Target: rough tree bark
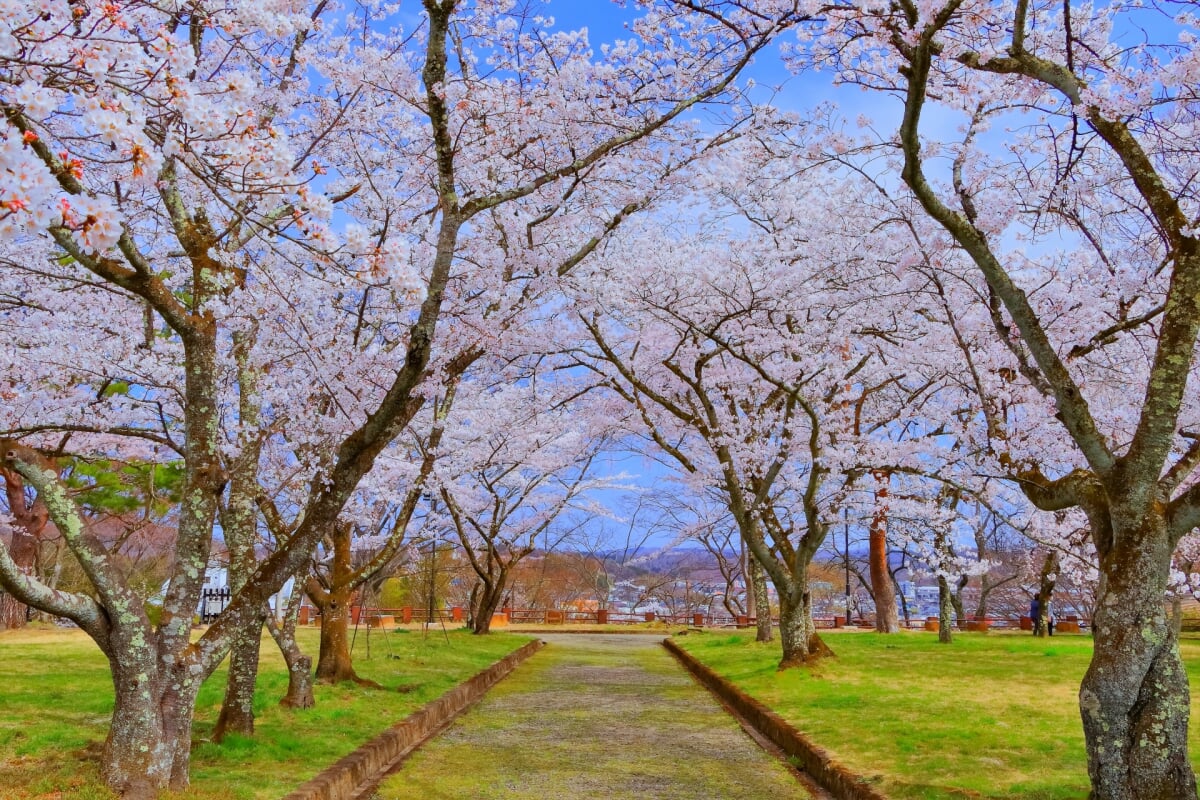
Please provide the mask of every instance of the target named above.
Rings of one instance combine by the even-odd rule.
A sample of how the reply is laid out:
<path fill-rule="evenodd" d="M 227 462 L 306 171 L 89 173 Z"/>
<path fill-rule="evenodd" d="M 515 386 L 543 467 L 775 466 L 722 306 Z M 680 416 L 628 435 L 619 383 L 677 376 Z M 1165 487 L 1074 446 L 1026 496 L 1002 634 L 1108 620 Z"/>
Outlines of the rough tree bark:
<path fill-rule="evenodd" d="M 231 649 L 226 690 L 221 709 L 212 736 L 213 741 L 220 743 L 229 732 L 252 736 L 255 719 L 253 703 L 257 682 L 262 627 L 265 620 L 265 615 L 253 617 L 244 630 L 235 635 Z"/>
<path fill-rule="evenodd" d="M 888 563 L 887 518 L 888 492 L 887 475 L 882 472 L 875 476 L 877 483 L 875 491 L 875 508 L 869 530 L 869 557 L 872 592 L 876 607 L 875 630 L 880 633 L 897 633 L 900 629 L 896 593 Z"/>
<path fill-rule="evenodd" d="M 490 580 L 481 578 L 474 585 L 471 595 L 471 627 L 474 634 L 482 635 L 489 633 L 492 618 L 501 604 L 507 583 L 508 575 L 508 569 L 500 568 L 496 576 Z"/>
<path fill-rule="evenodd" d="M 1200 243 L 1192 220 L 1137 137 L 1145 120 L 1108 117 L 1106 110 L 1086 100 L 1088 86 L 1069 61 L 1064 65 L 1027 49 L 1025 3 L 1018 3 L 1009 48 L 993 50 L 994 55 L 956 51 L 956 64 L 987 72 L 1017 76 L 1058 92 L 1096 136 L 1097 148 L 1105 148 L 1139 197 L 1141 212 L 1152 218 L 1170 280 L 1141 397 L 1133 394 L 1137 426 L 1119 453 L 1101 430 L 1084 391 L 1055 347 L 1032 302 L 992 249 L 989 234 L 978 225 L 975 198 L 961 180 L 955 180 L 956 209 L 940 197 L 923 172 L 920 120 L 935 59 L 943 53 L 939 33 L 955 19 L 956 3 L 925 19 L 905 0 L 912 13 L 894 18 L 896 39 L 911 42 L 900 47 L 907 89 L 900 138 L 904 159 L 902 177 L 922 206 L 971 257 L 1012 324 L 993 314 L 993 323 L 1026 379 L 1056 406 L 1055 415 L 1067 431 L 1085 466 L 1053 480 L 1042 473 L 1041 464 L 1028 462 L 1012 469 L 1023 492 L 1045 512 L 1080 507 L 1086 512 L 1100 562 L 1100 583 L 1094 620 L 1094 652 L 1079 695 L 1094 800 L 1154 800 L 1196 797 L 1196 781 L 1188 757 L 1189 688 L 1164 603 L 1173 550 L 1180 537 L 1200 525 L 1200 487 L 1180 488 L 1200 466 L 1200 442 L 1190 441 L 1180 454 L 1173 452 L 1200 326 Z"/>
<path fill-rule="evenodd" d="M 237 370 L 239 423 L 238 454 L 229 468 L 230 479 L 228 502 L 219 512 L 229 556 L 228 572 L 230 588 L 235 593 L 240 592 L 251 579 L 257 566 L 256 549 L 258 535 L 256 505 L 259 465 L 262 444 L 257 383 L 250 361 L 250 354 L 256 338 L 256 327 L 252 324 L 249 330 L 233 333 L 233 355 Z M 268 612 L 265 606 L 259 614 L 248 615 L 246 624 L 233 635 L 226 691 L 212 737 L 218 743 L 230 732 L 249 736 L 254 733 L 255 718 L 253 702 L 257 682 L 263 625 Z"/>
<path fill-rule="evenodd" d="M 11 530 L 9 549 L 12 559 L 18 567 L 27 574 L 32 574 L 37 564 L 40 538 L 49 518 L 44 502 L 37 496 L 31 504 L 26 497 L 24 480 L 16 471 L 0 465 L 0 478 L 4 479 L 7 504 L 16 524 Z M 0 591 L 0 629 L 12 629 L 25 626 L 29 607 L 9 593 Z M 7 448 L 7 443 L 0 441 L 0 448 Z"/>
<path fill-rule="evenodd" d="M 1032 620 L 1034 635 L 1041 637 L 1048 636 L 1050 632 L 1049 625 L 1049 620 L 1052 613 L 1051 602 L 1055 585 L 1055 576 L 1058 566 L 1057 554 L 1052 551 L 1046 555 L 1040 573 L 1038 590 L 1036 595 L 1039 611 L 1037 618 Z"/>
<path fill-rule="evenodd" d="M 328 578 L 324 586 L 315 578 L 309 576 L 305 586 L 305 591 L 321 613 L 320 640 L 318 660 L 315 677 L 318 683 L 335 684 L 348 681 L 375 688 L 381 688 L 378 683 L 359 677 L 354 668 L 349 645 L 349 628 L 351 616 L 351 602 L 357 591 L 356 575 L 352 565 L 352 524 L 340 521 L 334 527 L 329 537 L 332 547 Z"/>
<path fill-rule="evenodd" d="M 291 594 L 279 620 L 272 614 L 267 615 L 266 624 L 284 659 L 288 670 L 289 682 L 287 691 L 279 704 L 287 708 L 302 709 L 313 707 L 315 703 L 312 675 L 312 659 L 301 651 L 295 636 L 304 595 L 302 588 L 306 575 L 296 575 Z"/>
<path fill-rule="evenodd" d="M 0 630 L 7 629 L 15 629 L 21 627 L 26 623 L 29 608 L 7 592 L 0 592 Z"/>
<path fill-rule="evenodd" d="M 798 601 L 790 597 L 780 599 L 780 637 L 784 655 L 779 664 L 780 670 L 811 663 L 815 660 L 833 655 L 832 651 L 818 635 L 812 617 L 811 600 L 806 581 L 798 581 Z"/>
<path fill-rule="evenodd" d="M 748 560 L 751 590 L 749 595 L 752 600 L 754 609 L 751 613 L 756 617 L 756 642 L 770 642 L 774 639 L 770 600 L 767 584 L 767 577 L 760 563 L 751 554 Z"/>
<path fill-rule="evenodd" d="M 1160 516 L 1140 514 L 1116 524 L 1129 524 L 1118 538 L 1119 544 L 1101 557 L 1101 577 L 1094 620 L 1094 654 L 1080 689 L 1080 704 L 1089 752 L 1089 770 L 1095 798 L 1132 798 L 1136 800 L 1196 797 L 1196 783 L 1188 756 L 1187 737 L 1190 709 L 1188 680 L 1179 654 L 1177 628 L 1168 617 L 1164 602 L 1173 546 Z"/>
<path fill-rule="evenodd" d="M 757 524 L 747 526 L 742 534 L 757 538 L 747 540 L 755 556 L 776 587 L 780 610 L 780 640 L 782 652 L 779 668 L 786 669 L 812 663 L 820 659 L 834 655 L 817 633 L 812 616 L 811 598 L 808 582 L 808 569 L 827 532 L 815 505 L 807 505 L 806 518 L 809 528 L 795 546 L 773 509 L 769 507 L 760 510 L 761 529 Z M 764 561 L 771 553 L 760 530 L 766 530 L 777 546 L 789 548 L 785 558 L 774 558 Z"/>
<path fill-rule="evenodd" d="M 953 640 L 953 597 L 948 581 L 944 575 L 938 575 L 939 599 L 939 643 L 950 644 Z"/>
<path fill-rule="evenodd" d="M 142 599 L 105 558 L 105 548 L 86 530 L 81 516 L 57 477 L 56 469 L 27 448 L 9 444 L 4 453 L 5 461 L 37 490 L 57 528 L 70 545 L 95 590 L 96 597 L 53 590 L 23 572 L 11 558 L 6 548 L 0 547 L 0 580 L 13 595 L 28 604 L 75 621 L 97 644 L 108 659 L 114 687 L 114 709 L 110 730 L 101 754 L 100 771 L 104 781 L 123 796 L 140 800 L 152 798 L 164 787 L 186 785 L 188 757 L 191 744 L 191 714 L 200 685 L 211 670 L 185 660 L 160 656 L 160 640 L 146 615 Z"/>

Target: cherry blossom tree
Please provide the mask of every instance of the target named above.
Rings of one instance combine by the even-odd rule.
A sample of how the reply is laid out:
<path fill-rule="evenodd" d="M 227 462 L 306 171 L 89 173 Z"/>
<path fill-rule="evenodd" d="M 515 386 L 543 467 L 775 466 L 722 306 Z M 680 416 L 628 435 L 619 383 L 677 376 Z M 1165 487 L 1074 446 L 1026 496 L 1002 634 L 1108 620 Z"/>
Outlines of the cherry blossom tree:
<path fill-rule="evenodd" d="M 580 313 L 582 327 L 592 342 L 578 347 L 575 355 L 641 416 L 646 434 L 681 467 L 698 488 L 719 487 L 745 543 L 775 585 L 781 602 L 780 625 L 784 666 L 801 663 L 828 652 L 813 628 L 807 579 L 809 564 L 826 536 L 830 522 L 831 497 L 826 464 L 844 426 L 838 416 L 844 405 L 841 393 L 846 381 L 872 360 L 869 354 L 847 363 L 837 347 L 846 339 L 835 325 L 825 327 L 815 309 L 824 299 L 820 276 L 802 269 L 784 270 L 775 252 L 759 253 L 750 241 L 728 239 L 723 232 L 708 237 L 689 230 L 686 240 L 663 237 L 637 241 L 605 262 L 606 282 L 591 281 L 592 304 Z M 647 269 L 636 254 L 653 254 L 656 269 Z M 792 313 L 800 296 L 805 296 L 804 317 Z"/>
<path fill-rule="evenodd" d="M 651 495 L 647 498 L 660 515 L 658 525 L 674 532 L 672 547 L 688 542 L 699 543 L 712 561 L 724 587 L 721 596 L 722 605 L 731 617 L 750 615 L 760 606 L 766 611 L 764 618 L 769 628 L 770 622 L 769 604 L 764 585 L 756 598 L 756 590 L 746 568 L 749 555 L 742 543 L 726 504 L 722 502 L 720 493 L 711 489 L 704 494 L 689 493 L 686 486 L 673 482 L 669 490 Z"/>
<path fill-rule="evenodd" d="M 911 267 L 922 262 L 922 240 L 880 191 L 873 176 L 842 156 L 860 146 L 818 115 L 806 121 L 770 116 L 696 176 L 685 212 L 656 219 L 656 228 L 625 229 L 622 248 L 593 265 L 599 272 L 580 293 L 590 301 L 579 309 L 582 326 L 593 345 L 580 345 L 577 355 L 641 416 L 645 434 L 703 490 L 719 487 L 748 547 L 772 579 L 781 598 L 786 663 L 810 657 L 800 642 L 813 632 L 805 604 L 808 565 L 833 525 L 843 525 L 843 511 L 857 528 L 875 528 L 881 586 L 891 589 L 884 524 L 917 496 L 908 487 L 898 496 L 894 480 L 926 481 L 919 500 L 936 508 L 939 488 L 949 484 L 966 493 L 980 490 L 969 480 L 978 469 L 973 448 L 954 444 L 959 397 L 950 361 L 934 361 L 921 355 L 946 329 L 928 311 L 923 276 Z"/>
<path fill-rule="evenodd" d="M 409 528 L 426 488 L 426 482 L 438 457 L 446 417 L 453 403 L 456 390 L 453 383 L 433 402 L 427 414 L 429 429 L 424 436 L 410 436 L 408 444 L 416 455 L 405 461 L 420 464 L 415 474 L 406 481 L 398 481 L 388 474 L 386 478 L 389 500 L 373 513 L 352 502 L 314 554 L 313 565 L 304 584 L 304 591 L 321 612 L 320 646 L 316 674 L 317 682 L 334 684 L 349 681 L 378 688 L 377 684 L 360 678 L 353 668 L 348 635 L 352 602 L 361 589 L 402 556 L 411 534 Z M 361 530 L 361 521 L 373 519 L 378 520 L 367 530 Z"/>
<path fill-rule="evenodd" d="M 1093 659 L 1079 694 L 1095 798 L 1194 797 L 1197 787 L 1187 755 L 1188 689 L 1164 599 L 1175 546 L 1200 520 L 1200 498 L 1194 484 L 1200 448 L 1191 437 L 1196 411 L 1189 385 L 1200 323 L 1194 152 L 1197 59 L 1194 17 L 1170 3 L 1083 5 L 1043 2 L 900 2 L 890 5 L 860 5 L 832 10 L 825 39 L 808 53 L 835 62 L 842 78 L 891 92 L 904 102 L 899 132 L 900 174 L 920 205 L 977 267 L 985 291 L 974 301 L 993 321 L 996 350 L 1023 401 L 1021 415 L 990 422 L 1007 436 L 992 440 L 1009 473 L 1037 507 L 1052 511 L 1079 507 L 1087 514 L 1100 568 Z M 958 113 L 966 134 L 942 138 L 929 119 L 934 104 Z M 1007 141 L 988 134 L 993 125 L 1008 129 Z"/>
<path fill-rule="evenodd" d="M 28 348 L 7 352 L 20 393 L 31 398 L 5 424 L 12 434 L 31 439 L 65 431 L 93 437 L 88 446 L 99 452 L 140 444 L 153 458 L 174 450 L 186 463 L 175 567 L 157 627 L 94 540 L 52 472 L 23 444 L 5 449 L 5 464 L 36 490 L 96 589 L 94 597 L 57 593 L 26 575 L 0 550 L 3 587 L 26 603 L 73 619 L 96 640 L 113 665 L 117 705 L 101 765 L 106 782 L 129 797 L 186 785 L 194 693 L 238 637 L 256 629 L 266 598 L 300 569 L 382 453 L 428 401 L 423 386 L 468 365 L 480 346 L 440 349 L 437 332 L 444 303 L 458 303 L 461 327 L 496 315 L 578 265 L 655 191 L 653 184 L 716 139 L 680 122 L 696 105 L 725 97 L 740 69 L 799 15 L 789 3 L 753 15 L 733 2 L 697 10 L 668 3 L 649 4 L 625 41 L 596 59 L 582 34 L 557 33 L 502 6 L 426 0 L 419 30 L 379 33 L 394 23 L 362 8 L 321 22 L 326 5 L 279 0 L 236 6 L 200 3 L 179 11 L 144 2 L 93 8 L 62 2 L 12 10 L 2 35 L 5 82 L 0 231 L 5 244 L 4 294 L 27 298 L 6 312 L 16 329 L 46 346 L 39 361 Z M 289 382 L 271 364 L 288 361 L 275 335 L 262 337 L 252 369 L 275 380 L 256 388 L 265 409 L 306 408 L 280 436 L 307 452 L 308 486 L 288 541 L 255 568 L 220 619 L 193 645 L 190 629 L 220 504 L 230 487 L 225 461 L 255 436 L 222 453 L 222 427 L 237 395 L 235 332 L 289 308 L 310 356 L 324 346 L 327 364 L 340 358 L 336 345 L 349 337 L 378 370 L 361 385 L 334 365 L 315 384 L 308 369 Z M 141 388 L 94 413 L 82 402 L 110 374 Z M 83 320 L 88 306 L 106 311 L 86 320 L 74 341 L 55 337 L 41 314 Z M 338 203 L 354 221 L 337 235 L 327 223 Z M 307 402 L 271 404 L 290 388 Z M 240 490 L 233 506 L 244 508 L 249 492 Z"/>
<path fill-rule="evenodd" d="M 638 487 L 617 509 L 607 503 L 607 513 L 596 517 L 570 536 L 569 544 L 580 556 L 571 562 L 581 580 L 586 582 L 599 609 L 609 609 L 619 584 L 637 564 L 662 548 L 655 543 L 662 537 L 671 537 L 674 542 L 678 528 L 675 519 L 662 508 L 663 499 L 654 488 Z"/>
<path fill-rule="evenodd" d="M 470 624 L 475 634 L 489 633 L 492 617 L 504 599 L 514 567 L 533 552 L 549 553 L 573 533 L 587 513 L 597 509 L 591 496 L 602 490 L 620 488 L 623 475 L 593 476 L 595 460 L 611 442 L 607 430 L 621 422 L 598 415 L 588 407 L 587 396 L 569 399 L 580 390 L 570 381 L 560 380 L 547 385 L 543 383 L 509 386 L 470 385 L 470 397 L 461 401 L 449 420 L 444 455 L 436 467 L 438 490 L 449 523 L 476 577 L 470 599 Z"/>

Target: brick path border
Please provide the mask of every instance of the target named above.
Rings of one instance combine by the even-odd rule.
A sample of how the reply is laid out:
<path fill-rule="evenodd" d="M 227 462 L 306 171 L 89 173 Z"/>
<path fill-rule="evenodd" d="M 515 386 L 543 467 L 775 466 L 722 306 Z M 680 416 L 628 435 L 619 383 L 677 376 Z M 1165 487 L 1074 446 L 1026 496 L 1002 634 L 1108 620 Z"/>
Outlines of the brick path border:
<path fill-rule="evenodd" d="M 797 761 L 801 769 L 838 800 L 889 800 L 886 796 L 878 792 L 866 779 L 833 760 L 829 753 L 814 743 L 776 713 L 738 688 L 681 648 L 671 638 L 663 639 L 663 645 L 696 679 L 719 699 L 724 706 L 749 724 L 764 737 Z"/>
<path fill-rule="evenodd" d="M 406 757 L 440 732 L 462 713 L 482 698 L 492 686 L 544 646 L 544 642 L 535 640 L 521 647 L 431 702 L 330 766 L 286 796 L 282 800 L 353 800 L 369 795 L 383 777 Z"/>

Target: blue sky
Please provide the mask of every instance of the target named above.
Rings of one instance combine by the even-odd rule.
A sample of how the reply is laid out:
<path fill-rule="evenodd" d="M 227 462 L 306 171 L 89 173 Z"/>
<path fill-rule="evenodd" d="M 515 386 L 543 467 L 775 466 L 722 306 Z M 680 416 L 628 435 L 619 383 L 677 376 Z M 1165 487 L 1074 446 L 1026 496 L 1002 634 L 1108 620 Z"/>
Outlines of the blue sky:
<path fill-rule="evenodd" d="M 765 86 L 785 86 L 785 91 L 776 98 L 777 105 L 798 111 L 823 101 L 835 100 L 845 105 L 866 107 L 865 94 L 855 87 L 834 87 L 831 73 L 818 73 L 801 77 L 791 76 L 781 61 L 778 43 L 760 57 L 744 75 Z M 529 4 L 540 13 L 554 17 L 557 27 L 565 29 L 587 28 L 592 45 L 597 48 L 600 43 L 630 36 L 625 23 L 634 18 L 633 9 L 620 7 L 610 0 L 544 0 Z M 878 97 L 872 97 L 872 104 L 878 105 Z M 851 109 L 851 115 L 858 113 L 857 109 Z"/>

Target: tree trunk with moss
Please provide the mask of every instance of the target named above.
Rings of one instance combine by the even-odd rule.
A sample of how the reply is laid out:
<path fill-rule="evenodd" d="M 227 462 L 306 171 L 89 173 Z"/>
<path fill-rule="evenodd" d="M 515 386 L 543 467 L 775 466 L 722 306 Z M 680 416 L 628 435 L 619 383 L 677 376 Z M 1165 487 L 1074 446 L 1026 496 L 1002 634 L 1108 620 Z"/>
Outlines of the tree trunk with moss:
<path fill-rule="evenodd" d="M 115 699 L 112 723 L 101 755 L 100 772 L 105 783 L 130 800 L 154 800 L 163 788 L 186 785 L 191 736 L 190 713 L 181 714 L 183 704 L 194 703 L 200 682 L 196 678 L 163 675 L 157 668 L 153 649 L 122 646 L 121 655 L 111 662 Z M 181 680 L 175 689 L 167 690 L 165 685 L 175 680 Z"/>
<path fill-rule="evenodd" d="M 229 732 L 248 736 L 254 733 L 255 718 L 253 704 L 257 682 L 263 617 L 255 617 L 235 638 L 230 654 L 226 691 L 222 705 L 212 736 L 214 742 L 221 742 Z"/>
<path fill-rule="evenodd" d="M 298 575 L 295 579 L 292 592 L 278 620 L 274 614 L 267 614 L 266 624 L 285 661 L 289 676 L 288 690 L 279 704 L 287 708 L 302 709 L 313 707 L 315 703 L 313 690 L 312 659 L 301 651 L 295 636 L 304 594 L 302 588 L 304 576 Z"/>
<path fill-rule="evenodd" d="M 780 670 L 811 663 L 822 657 L 834 655 L 830 649 L 815 632 L 808 581 L 808 569 L 827 532 L 815 504 L 806 506 L 807 530 L 794 543 L 789 530 L 770 506 L 753 515 L 746 513 L 742 493 L 732 494 L 731 505 L 745 543 L 754 559 L 775 587 L 779 603 L 779 625 L 781 650 Z M 759 609 L 758 619 L 770 616 Z M 782 557 L 775 555 L 774 548 L 783 550 Z"/>
<path fill-rule="evenodd" d="M 125 798 L 149 800 L 165 789 L 187 786 L 192 714 L 199 686 L 219 660 L 198 658 L 205 652 L 195 650 L 169 661 L 160 658 L 161 637 L 147 616 L 142 598 L 105 557 L 107 550 L 87 529 L 65 486 L 58 480 L 55 467 L 30 450 L 9 444 L 4 452 L 5 461 L 36 488 L 58 530 L 71 547 L 96 592 L 96 596 L 59 591 L 42 584 L 16 564 L 6 548 L 0 547 L 0 581 L 17 599 L 55 615 L 71 619 L 95 641 L 108 660 L 114 688 L 114 709 L 108 735 L 100 756 L 100 774 L 107 785 Z"/>
<path fill-rule="evenodd" d="M 949 583 L 945 576 L 939 574 L 938 578 L 939 600 L 939 643 L 946 644 L 952 643 L 953 637 L 952 631 L 954 618 L 953 595 L 950 589 Z"/>
<path fill-rule="evenodd" d="M 756 610 L 756 642 L 773 642 L 773 628 L 770 597 L 768 592 L 767 577 L 760 563 L 751 555 L 748 559 L 750 575 L 751 592 Z"/>
<path fill-rule="evenodd" d="M 1031 620 L 1034 636 L 1043 637 L 1050 635 L 1050 619 L 1053 613 L 1051 605 L 1054 590 L 1058 559 L 1056 553 L 1052 551 L 1046 555 L 1040 572 L 1038 589 L 1035 596 L 1038 606 L 1038 615 Z"/>
<path fill-rule="evenodd" d="M 806 582 L 797 586 L 794 597 L 781 598 L 780 607 L 780 636 L 783 652 L 779 667 L 783 669 L 803 665 L 810 665 L 820 659 L 834 654 L 817 633 L 812 616 L 811 599 Z"/>
<path fill-rule="evenodd" d="M 1094 655 L 1079 692 L 1093 800 L 1154 800 L 1196 797 L 1196 782 L 1188 756 L 1189 687 L 1164 602 L 1174 549 L 1181 537 L 1200 527 L 1200 487 L 1193 479 L 1200 466 L 1200 441 L 1184 430 L 1183 417 L 1200 329 L 1200 244 L 1190 203 L 1172 176 L 1159 173 L 1166 163 L 1154 136 L 1145 135 L 1157 123 L 1148 107 L 1118 113 L 1089 96 L 1092 80 L 1106 80 L 1082 59 L 1074 64 L 1070 36 L 1065 52 L 1026 35 L 1036 19 L 1018 2 L 993 29 L 1010 32 L 1008 41 L 989 41 L 987 54 L 945 48 L 944 31 L 968 23 L 953 5 L 936 14 L 892 18 L 906 95 L 899 134 L 903 179 L 926 213 L 948 232 L 986 281 L 992 322 L 999 340 L 1014 357 L 1015 370 L 1049 403 L 1074 448 L 1042 460 L 1028 456 L 1012 462 L 1012 477 L 1033 504 L 1045 512 L 1079 507 L 1087 514 L 1101 572 L 1094 621 Z M 1095 146 L 1091 155 L 1115 170 L 1111 181 L 1129 189 L 1120 199 L 1131 219 L 1150 221 L 1138 250 L 1158 252 L 1157 273 L 1167 276 L 1160 312 L 1137 347 L 1147 355 L 1144 376 L 1124 390 L 1123 424 L 1113 427 L 1091 405 L 1116 400 L 1099 394 L 1072 367 L 1022 282 L 1023 260 L 1009 261 L 996 247 L 997 234 L 982 222 L 969 184 L 956 178 L 947 197 L 924 174 L 928 147 L 920 125 L 930 85 L 940 85 L 947 56 L 959 67 L 1020 82 L 1022 93 L 1034 85 L 1071 107 L 1073 122 L 1087 126 Z M 996 444 L 1003 442 L 1011 418 L 994 412 L 984 397 L 981 406 Z M 1096 239 L 1100 257 L 1121 264 L 1123 243 L 1104 253 L 1105 241 Z M 1048 475 L 1043 470 L 1072 461 L 1082 465 L 1064 474 Z M 1142 375 L 1140 362 L 1126 374 Z M 1091 342 L 1103 342 L 1102 329 Z"/>
<path fill-rule="evenodd" d="M 262 442 L 256 374 L 249 359 L 258 333 L 253 323 L 248 330 L 234 332 L 232 336 L 234 361 L 237 369 L 239 419 L 241 423 L 238 454 L 229 468 L 230 482 L 227 504 L 220 510 L 220 518 L 229 556 L 228 575 L 232 593 L 240 592 L 251 579 L 257 566 L 256 549 L 258 536 L 256 498 L 259 492 L 258 476 Z M 266 613 L 265 607 L 261 613 L 250 617 L 245 625 L 235 633 L 231 649 L 226 692 L 213 734 L 214 741 L 220 742 L 228 732 L 249 736 L 254 733 L 255 718 L 253 702 L 257 683 L 262 634 Z"/>
<path fill-rule="evenodd" d="M 1188 754 L 1189 682 L 1179 653 L 1177 620 L 1170 619 L 1164 602 L 1174 547 L 1161 516 L 1130 520 L 1113 515 L 1113 527 L 1125 527 L 1114 539 L 1115 546 L 1102 553 L 1095 614 L 1093 656 L 1079 693 L 1094 797 L 1151 800 L 1162 798 L 1196 798 L 1197 787 Z"/>

